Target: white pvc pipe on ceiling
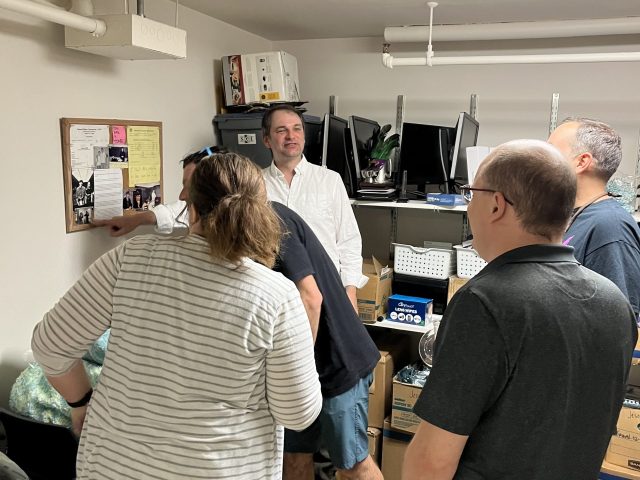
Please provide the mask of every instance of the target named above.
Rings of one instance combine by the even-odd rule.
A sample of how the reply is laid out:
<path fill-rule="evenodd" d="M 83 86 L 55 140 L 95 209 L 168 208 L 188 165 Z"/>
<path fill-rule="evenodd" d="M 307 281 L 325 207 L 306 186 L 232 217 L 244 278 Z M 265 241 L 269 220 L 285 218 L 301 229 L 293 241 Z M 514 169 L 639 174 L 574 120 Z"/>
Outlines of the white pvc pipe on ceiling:
<path fill-rule="evenodd" d="M 502 64 L 533 64 L 566 63 L 611 62 L 617 62 L 640 61 L 640 52 L 615 52 L 611 53 L 560 54 L 522 55 L 482 56 L 431 57 L 428 63 L 426 55 L 422 57 L 413 57 L 397 58 L 388 53 L 382 53 L 382 64 L 389 69 L 398 66 L 422 66 L 453 65 L 479 65 Z"/>
<path fill-rule="evenodd" d="M 454 25 L 441 25 L 433 27 L 433 41 L 461 41 L 556 38 L 611 35 L 634 34 L 640 33 L 640 17 L 626 17 L 622 18 L 552 21 Z M 404 43 L 427 42 L 429 38 L 429 26 L 406 26 L 404 27 L 386 27 L 384 31 L 384 38 L 386 43 Z"/>
<path fill-rule="evenodd" d="M 0 8 L 3 8 L 25 14 L 87 32 L 91 33 L 97 36 L 102 36 L 106 31 L 106 24 L 104 21 L 86 17 L 60 9 L 55 7 L 33 2 L 29 0 L 0 0 Z"/>

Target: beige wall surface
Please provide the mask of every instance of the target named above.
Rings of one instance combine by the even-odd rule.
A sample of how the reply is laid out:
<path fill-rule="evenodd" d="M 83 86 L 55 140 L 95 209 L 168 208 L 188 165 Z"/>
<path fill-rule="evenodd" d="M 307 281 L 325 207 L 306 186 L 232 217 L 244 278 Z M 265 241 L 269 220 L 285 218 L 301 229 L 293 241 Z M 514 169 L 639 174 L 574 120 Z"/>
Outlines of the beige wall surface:
<path fill-rule="evenodd" d="M 634 173 L 640 120 L 640 62 L 528 65 L 505 65 L 406 67 L 385 68 L 381 61 L 382 38 L 348 38 L 339 39 L 274 42 L 274 48 L 287 51 L 297 57 L 303 99 L 308 100 L 309 113 L 322 114 L 328 111 L 329 95 L 338 95 L 338 115 L 345 118 L 353 114 L 395 125 L 396 97 L 401 94 L 406 95 L 406 121 L 454 126 L 459 111 L 468 111 L 470 95 L 475 92 L 478 96 L 480 129 L 479 144 L 493 146 L 515 138 L 547 138 L 552 94 L 560 93 L 559 118 L 578 115 L 598 118 L 613 125 L 623 135 L 624 157 L 621 170 L 630 174 Z M 459 43 L 434 44 L 436 56 L 471 55 L 494 55 L 524 53 L 579 53 L 609 51 L 640 51 L 640 43 L 637 38 L 624 37 L 585 39 L 580 41 L 548 40 L 510 42 L 508 46 L 519 49 L 504 50 L 504 43 L 484 42 L 474 45 Z M 392 54 L 399 57 L 424 55 L 425 46 L 405 45 L 391 45 Z"/>
<path fill-rule="evenodd" d="M 9 389 L 24 360 L 33 327 L 71 285 L 91 262 L 119 242 L 98 229 L 66 234 L 59 121 L 59 117 L 78 117 L 150 120 L 163 122 L 164 172 L 165 199 L 175 201 L 181 185 L 181 168 L 178 162 L 186 153 L 214 142 L 211 120 L 218 109 L 214 93 L 214 61 L 226 54 L 272 50 L 271 42 L 186 8 L 180 8 L 180 28 L 187 30 L 187 60 L 121 61 L 71 50 L 64 47 L 64 27 L 0 9 L 0 58 L 2 65 L 0 77 L 0 128 L 2 167 L 0 178 L 0 195 L 6 208 L 0 244 L 2 255 L 0 259 L 0 405 L 6 404 Z M 174 25 L 174 2 L 155 0 L 146 4 L 145 14 L 151 19 Z M 122 2 L 108 3 L 96 1 L 96 13 L 118 13 Z"/>

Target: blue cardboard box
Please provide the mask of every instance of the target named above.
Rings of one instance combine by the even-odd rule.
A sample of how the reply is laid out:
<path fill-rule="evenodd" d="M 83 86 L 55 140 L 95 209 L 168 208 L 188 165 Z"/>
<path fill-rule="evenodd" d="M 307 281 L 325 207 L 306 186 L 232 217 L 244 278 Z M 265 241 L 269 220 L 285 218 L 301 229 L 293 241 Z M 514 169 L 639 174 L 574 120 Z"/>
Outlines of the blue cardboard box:
<path fill-rule="evenodd" d="M 426 203 L 435 205 L 452 207 L 455 206 L 462 206 L 466 204 L 462 195 L 454 194 L 432 193 L 428 193 L 426 199 Z"/>
<path fill-rule="evenodd" d="M 410 324 L 417 326 L 425 326 L 426 320 L 430 320 L 432 314 L 433 300 L 431 299 L 394 294 L 389 297 L 388 302 L 388 319 L 395 322 Z"/>

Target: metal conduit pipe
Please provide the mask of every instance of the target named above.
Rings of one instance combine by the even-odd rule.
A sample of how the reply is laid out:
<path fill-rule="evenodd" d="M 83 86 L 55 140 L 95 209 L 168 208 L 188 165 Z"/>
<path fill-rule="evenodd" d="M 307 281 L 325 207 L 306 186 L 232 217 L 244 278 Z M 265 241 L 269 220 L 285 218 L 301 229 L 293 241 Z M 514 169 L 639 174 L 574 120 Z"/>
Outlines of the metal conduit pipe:
<path fill-rule="evenodd" d="M 640 17 L 627 17 L 621 18 L 554 21 L 497 23 L 487 24 L 449 25 L 433 26 L 433 41 L 466 41 L 489 40 L 562 38 L 571 37 L 590 36 L 636 34 L 640 33 Z M 418 43 L 427 42 L 429 37 L 429 26 L 406 26 L 404 27 L 386 27 L 384 31 L 384 38 L 386 43 Z"/>
<path fill-rule="evenodd" d="M 137 15 L 144 17 L 145 16 L 144 11 L 144 0 L 137 0 Z"/>
<path fill-rule="evenodd" d="M 0 0 L 0 8 L 4 8 L 16 12 L 25 14 L 73 28 L 91 33 L 96 36 L 103 36 L 107 28 L 104 21 L 87 17 L 63 10 L 55 7 L 33 2 L 29 0 Z"/>
<path fill-rule="evenodd" d="M 478 65 L 501 64 L 532 64 L 565 63 L 610 62 L 621 62 L 640 61 L 640 52 L 614 52 L 612 53 L 559 54 L 523 55 L 481 56 L 433 57 L 428 60 L 426 55 L 422 57 L 396 58 L 388 53 L 382 53 L 382 62 L 384 66 L 390 69 L 397 66 L 426 66 L 449 65 Z"/>

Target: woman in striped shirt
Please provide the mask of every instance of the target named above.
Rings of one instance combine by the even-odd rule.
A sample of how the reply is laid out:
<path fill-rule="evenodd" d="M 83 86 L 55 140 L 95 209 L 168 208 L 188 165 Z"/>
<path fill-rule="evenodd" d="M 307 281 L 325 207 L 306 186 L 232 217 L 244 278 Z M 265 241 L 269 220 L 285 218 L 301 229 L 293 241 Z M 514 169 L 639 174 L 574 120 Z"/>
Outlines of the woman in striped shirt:
<path fill-rule="evenodd" d="M 278 219 L 269 206 L 260 169 L 244 157 L 231 153 L 213 155 L 201 161 L 193 174 L 190 187 L 190 234 L 184 237 L 137 236 L 109 252 L 94 263 L 34 329 L 32 349 L 51 383 L 72 406 L 74 428 L 82 432 L 77 462 L 78 479 L 279 479 L 281 474 L 282 432 L 278 425 L 301 431 L 312 423 L 321 409 L 322 399 L 316 370 L 309 322 L 295 285 L 271 269 L 278 250 L 281 232 Z M 100 380 L 93 395 L 80 358 L 90 345 L 110 326 L 111 337 Z"/>

